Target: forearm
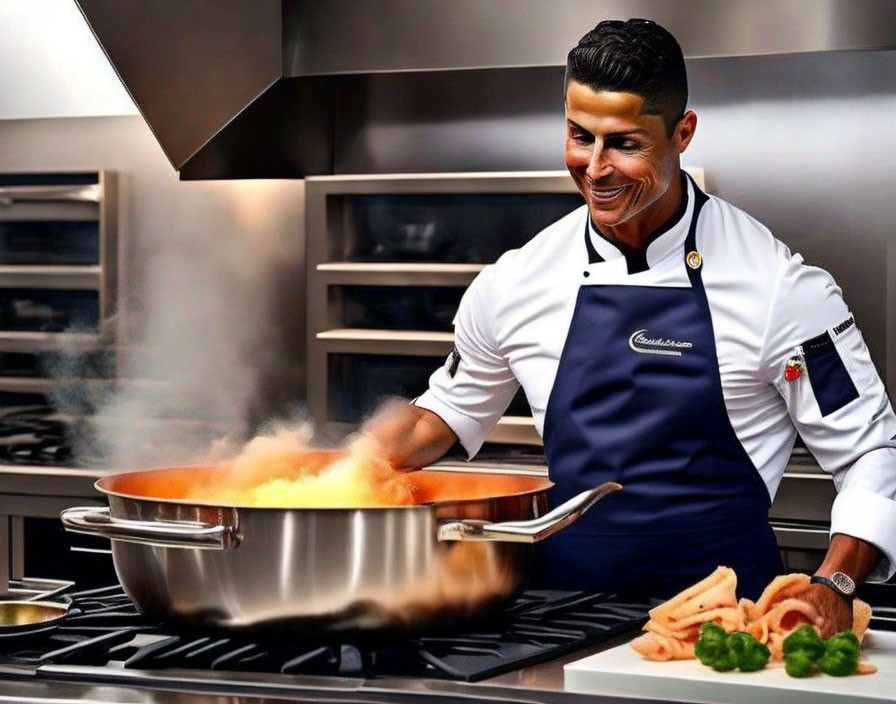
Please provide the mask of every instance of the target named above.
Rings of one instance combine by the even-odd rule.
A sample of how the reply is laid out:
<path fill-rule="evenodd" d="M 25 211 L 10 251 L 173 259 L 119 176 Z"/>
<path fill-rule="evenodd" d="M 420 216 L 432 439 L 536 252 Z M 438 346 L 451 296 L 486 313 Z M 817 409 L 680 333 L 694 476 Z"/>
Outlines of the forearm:
<path fill-rule="evenodd" d="M 827 576 L 839 571 L 849 575 L 858 585 L 864 581 L 881 558 L 881 553 L 874 545 L 854 537 L 839 533 L 832 536 L 828 550 L 824 559 L 816 574 Z"/>
<path fill-rule="evenodd" d="M 457 437 L 448 425 L 436 414 L 404 401 L 394 401 L 387 404 L 363 426 L 362 432 L 377 443 L 380 453 L 396 468 L 419 468 L 435 462 L 443 456 L 457 440 Z"/>
<path fill-rule="evenodd" d="M 829 577 L 835 572 L 843 572 L 852 578 L 855 583 L 859 584 L 865 580 L 880 558 L 880 552 L 874 545 L 846 534 L 836 533 L 832 538 L 824 561 L 816 572 L 819 576 Z M 811 584 L 808 590 L 800 596 L 815 608 L 818 614 L 814 624 L 823 638 L 828 638 L 834 634 L 852 628 L 853 624 L 853 605 L 825 584 Z"/>

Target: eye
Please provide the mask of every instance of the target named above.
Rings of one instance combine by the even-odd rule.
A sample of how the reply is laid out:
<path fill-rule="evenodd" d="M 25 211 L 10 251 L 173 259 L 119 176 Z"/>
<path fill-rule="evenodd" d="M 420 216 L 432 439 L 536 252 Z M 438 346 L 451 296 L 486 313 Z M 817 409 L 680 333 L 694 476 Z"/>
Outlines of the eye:
<path fill-rule="evenodd" d="M 594 136 L 590 133 L 580 129 L 573 129 L 570 130 L 570 138 L 574 141 L 581 144 L 590 144 L 594 142 Z"/>
<path fill-rule="evenodd" d="M 620 138 L 611 138 L 606 141 L 606 147 L 626 152 L 632 152 L 640 149 L 640 144 L 636 141 L 631 139 L 619 137 Z"/>

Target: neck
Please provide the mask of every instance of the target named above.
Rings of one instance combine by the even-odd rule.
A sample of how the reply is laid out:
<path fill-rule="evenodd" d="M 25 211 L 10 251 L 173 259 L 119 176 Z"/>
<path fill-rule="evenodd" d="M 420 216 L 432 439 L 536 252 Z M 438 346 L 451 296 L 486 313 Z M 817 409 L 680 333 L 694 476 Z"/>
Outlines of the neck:
<path fill-rule="evenodd" d="M 673 178 L 667 191 L 643 213 L 630 220 L 615 226 L 596 226 L 592 219 L 592 226 L 609 241 L 623 249 L 634 251 L 645 249 L 657 234 L 661 234 L 673 223 L 669 221 L 677 215 L 684 198 L 684 176 L 681 172 L 678 178 Z"/>

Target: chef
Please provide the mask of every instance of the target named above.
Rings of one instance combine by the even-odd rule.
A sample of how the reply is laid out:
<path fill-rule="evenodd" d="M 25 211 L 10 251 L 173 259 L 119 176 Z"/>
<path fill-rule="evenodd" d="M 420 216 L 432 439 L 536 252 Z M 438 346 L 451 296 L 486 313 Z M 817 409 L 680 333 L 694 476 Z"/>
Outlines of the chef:
<path fill-rule="evenodd" d="M 396 466 L 421 466 L 437 460 L 458 440 L 472 458 L 522 384 L 544 443 L 556 504 L 604 481 L 617 481 L 625 487 L 543 544 L 541 574 L 547 585 L 668 596 L 726 564 L 736 569 L 739 595 L 754 598 L 783 567 L 767 514 L 798 433 L 839 490 L 832 509 L 830 546 L 808 596 L 824 617 L 818 624 L 826 634 L 850 627 L 854 586 L 867 578 L 887 579 L 896 568 L 896 417 L 852 315 L 829 273 L 804 263 L 755 219 L 719 198 L 705 194 L 680 168 L 680 158 L 695 134 L 698 116 L 687 108 L 687 78 L 681 49 L 672 35 L 653 21 L 602 21 L 569 52 L 565 88 L 565 163 L 586 203 L 483 270 L 466 292 L 455 320 L 455 349 L 419 398 L 374 419 L 366 426 Z"/>

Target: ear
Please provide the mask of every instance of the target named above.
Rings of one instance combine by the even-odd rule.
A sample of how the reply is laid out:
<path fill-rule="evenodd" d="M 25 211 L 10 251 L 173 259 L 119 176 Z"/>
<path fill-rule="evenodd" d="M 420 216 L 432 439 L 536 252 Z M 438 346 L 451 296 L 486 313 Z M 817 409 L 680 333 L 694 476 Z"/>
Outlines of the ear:
<path fill-rule="evenodd" d="M 678 152 L 683 153 L 687 148 L 695 132 L 697 124 L 697 114 L 692 110 L 688 110 L 679 121 L 675 127 L 675 131 L 673 136 L 678 140 Z"/>

